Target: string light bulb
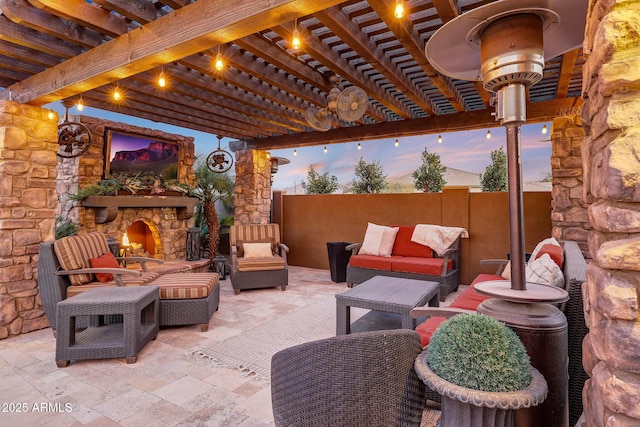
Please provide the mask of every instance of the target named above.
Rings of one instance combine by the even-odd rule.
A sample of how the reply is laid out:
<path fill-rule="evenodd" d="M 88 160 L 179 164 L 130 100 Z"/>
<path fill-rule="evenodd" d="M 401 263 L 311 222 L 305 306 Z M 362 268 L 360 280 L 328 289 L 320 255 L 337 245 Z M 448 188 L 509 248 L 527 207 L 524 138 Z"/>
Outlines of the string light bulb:
<path fill-rule="evenodd" d="M 546 134 L 547 132 L 547 125 L 545 124 L 542 129 L 542 134 Z"/>
<path fill-rule="evenodd" d="M 297 28 L 297 18 L 295 21 L 293 34 L 292 35 L 292 48 L 295 50 L 299 50 L 301 45 L 300 34 Z"/>
<path fill-rule="evenodd" d="M 326 146 L 325 145 L 323 150 L 325 154 L 326 152 L 327 154 L 327 150 L 328 151 Z"/>
<path fill-rule="evenodd" d="M 166 85 L 166 76 L 163 70 L 162 69 L 159 75 L 157 83 L 159 87 L 164 88 Z"/>
<path fill-rule="evenodd" d="M 486 135 L 486 139 L 491 139 L 491 134 L 490 130 L 488 130 Z"/>
<path fill-rule="evenodd" d="M 122 95 L 118 86 L 115 87 L 113 94 L 113 98 L 115 101 L 119 101 L 122 99 Z"/>
<path fill-rule="evenodd" d="M 78 111 L 82 111 L 84 110 L 84 106 L 83 102 L 82 97 L 80 97 L 76 104 L 76 108 Z"/>
<path fill-rule="evenodd" d="M 224 63 L 220 50 L 220 46 L 218 46 L 218 50 L 215 61 L 215 69 L 218 71 L 222 71 L 224 68 Z"/>
<path fill-rule="evenodd" d="M 53 112 L 51 111 L 49 111 L 48 114 L 48 118 L 49 120 L 53 120 L 54 118 L 55 117 Z"/>
<path fill-rule="evenodd" d="M 394 16 L 399 19 L 404 17 L 405 12 L 403 0 L 396 0 L 395 6 L 394 9 Z"/>
<path fill-rule="evenodd" d="M 399 141 L 400 140 L 396 139 L 394 144 L 396 148 L 397 147 L 399 146 Z"/>
<path fill-rule="evenodd" d="M 360 143 L 358 143 L 357 149 L 360 150 L 362 149 L 362 147 Z"/>
<path fill-rule="evenodd" d="M 297 156 L 297 149 L 294 149 L 293 154 L 295 156 Z"/>
<path fill-rule="evenodd" d="M 438 135 L 438 143 L 442 143 L 442 135 Z"/>

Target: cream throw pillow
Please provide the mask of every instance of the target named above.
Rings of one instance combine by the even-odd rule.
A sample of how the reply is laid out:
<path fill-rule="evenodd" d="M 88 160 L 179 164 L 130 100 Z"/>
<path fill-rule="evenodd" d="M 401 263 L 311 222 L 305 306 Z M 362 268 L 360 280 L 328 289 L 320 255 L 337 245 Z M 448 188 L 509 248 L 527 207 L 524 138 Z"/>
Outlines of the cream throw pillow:
<path fill-rule="evenodd" d="M 561 269 L 549 255 L 545 253 L 537 259 L 529 262 L 525 271 L 527 282 L 556 286 L 557 287 L 564 288 L 564 277 Z"/>
<path fill-rule="evenodd" d="M 271 243 L 243 243 L 244 254 L 244 258 L 256 258 L 271 257 L 273 256 L 271 248 Z"/>
<path fill-rule="evenodd" d="M 362 245 L 358 253 L 361 254 L 390 257 L 398 230 L 398 228 L 389 227 L 377 225 L 369 222 Z"/>

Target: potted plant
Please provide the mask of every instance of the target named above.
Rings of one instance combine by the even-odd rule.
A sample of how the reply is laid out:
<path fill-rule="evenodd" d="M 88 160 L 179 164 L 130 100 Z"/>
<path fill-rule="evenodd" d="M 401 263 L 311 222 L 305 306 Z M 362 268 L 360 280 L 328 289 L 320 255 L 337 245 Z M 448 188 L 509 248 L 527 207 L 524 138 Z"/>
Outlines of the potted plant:
<path fill-rule="evenodd" d="M 431 338 L 428 348 L 416 359 L 416 370 L 421 379 L 433 390 L 442 395 L 441 427 L 504 426 L 514 426 L 514 410 L 535 406 L 543 402 L 548 391 L 546 382 L 541 374 L 531 366 L 529 357 L 519 337 L 502 322 L 483 314 L 458 314 L 444 321 Z"/>

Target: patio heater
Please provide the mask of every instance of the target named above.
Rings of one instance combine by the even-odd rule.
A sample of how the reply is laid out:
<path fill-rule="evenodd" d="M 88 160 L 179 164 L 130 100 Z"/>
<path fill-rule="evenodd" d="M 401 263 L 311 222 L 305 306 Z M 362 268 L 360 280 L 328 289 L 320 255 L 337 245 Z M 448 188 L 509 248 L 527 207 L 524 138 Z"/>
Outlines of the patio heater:
<path fill-rule="evenodd" d="M 443 74 L 462 80 L 481 80 L 485 89 L 493 93 L 492 104 L 496 110 L 493 115 L 506 129 L 507 147 L 511 280 L 482 282 L 476 285 L 476 291 L 493 297 L 480 305 L 477 310 L 506 322 L 521 338 L 531 358 L 532 363 L 545 377 L 549 386 L 549 394 L 543 405 L 516 413 L 516 426 L 550 425 L 568 426 L 567 379 L 567 352 L 557 351 L 567 347 L 567 319 L 552 303 L 560 303 L 568 300 L 568 293 L 560 288 L 526 282 L 520 145 L 521 141 L 520 127 L 526 120 L 526 88 L 542 80 L 545 58 L 555 57 L 582 44 L 586 18 L 587 0 L 504 0 L 485 5 L 463 14 L 447 23 L 432 35 L 425 48 L 426 56 L 434 67 Z"/>

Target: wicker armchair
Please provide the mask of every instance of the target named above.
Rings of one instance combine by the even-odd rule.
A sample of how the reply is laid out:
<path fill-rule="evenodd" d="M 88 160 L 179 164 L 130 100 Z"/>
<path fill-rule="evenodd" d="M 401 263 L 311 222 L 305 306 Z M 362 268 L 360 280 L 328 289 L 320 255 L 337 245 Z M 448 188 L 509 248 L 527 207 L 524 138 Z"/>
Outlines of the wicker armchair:
<path fill-rule="evenodd" d="M 271 358 L 271 382 L 272 402 L 275 425 L 288 427 L 303 426 L 420 426 L 425 405 L 424 384 L 418 377 L 413 368 L 415 360 L 422 348 L 418 334 L 407 329 L 366 332 L 339 336 L 303 344 L 280 351 Z"/>
<path fill-rule="evenodd" d="M 266 224 L 244 225 L 237 224 L 230 227 L 231 271 L 230 277 L 235 294 L 239 294 L 242 289 L 266 288 L 280 286 L 283 292 L 288 284 L 288 269 L 286 253 L 290 250 L 280 240 L 279 224 Z M 270 248 L 267 252 L 256 257 L 245 256 L 247 245 L 265 245 Z"/>

